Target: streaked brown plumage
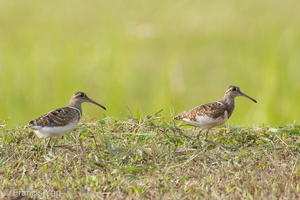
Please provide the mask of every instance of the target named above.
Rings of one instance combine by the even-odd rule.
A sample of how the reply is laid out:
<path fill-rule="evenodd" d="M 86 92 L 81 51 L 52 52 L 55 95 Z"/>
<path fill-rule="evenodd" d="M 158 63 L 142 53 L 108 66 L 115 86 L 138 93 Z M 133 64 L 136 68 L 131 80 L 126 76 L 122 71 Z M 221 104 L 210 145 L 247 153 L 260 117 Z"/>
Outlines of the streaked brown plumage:
<path fill-rule="evenodd" d="M 89 102 L 99 106 L 106 110 L 105 107 L 90 99 L 85 93 L 81 92 L 77 92 L 73 94 L 68 106 L 56 109 L 44 115 L 29 122 L 27 127 L 31 129 L 36 133 L 39 138 L 45 138 L 49 137 L 56 136 L 56 139 L 51 148 L 52 149 L 58 139 L 75 128 L 80 120 L 82 113 L 82 109 L 81 104 L 85 102 Z M 47 145 L 49 144 L 50 140 L 49 140 Z"/>
<path fill-rule="evenodd" d="M 228 113 L 229 109 L 227 109 L 226 105 L 220 102 L 212 102 L 214 103 L 205 104 L 189 110 L 185 111 L 173 118 L 177 120 L 182 120 L 185 118 L 190 120 L 188 121 L 197 121 L 197 116 L 206 116 L 214 118 L 217 118 L 221 116 L 226 110 Z"/>
<path fill-rule="evenodd" d="M 79 109 L 74 107 L 66 106 L 67 107 L 60 108 L 52 111 L 36 119 L 32 120 L 29 124 L 30 125 L 29 128 L 31 128 L 35 126 L 40 126 L 45 127 L 43 126 L 56 127 L 65 126 L 71 121 L 79 121 L 80 119 L 81 113 Z"/>
<path fill-rule="evenodd" d="M 235 106 L 234 99 L 238 96 L 243 96 L 248 98 L 256 103 L 258 102 L 254 99 L 241 92 L 239 87 L 235 86 L 229 86 L 226 91 L 224 96 L 221 100 L 207 104 L 201 105 L 192 109 L 183 112 L 174 117 L 175 120 L 181 120 L 201 128 L 201 129 L 207 129 L 205 136 L 205 140 L 208 141 L 207 136 L 210 129 L 214 127 L 225 123 L 229 118 L 232 114 Z"/>

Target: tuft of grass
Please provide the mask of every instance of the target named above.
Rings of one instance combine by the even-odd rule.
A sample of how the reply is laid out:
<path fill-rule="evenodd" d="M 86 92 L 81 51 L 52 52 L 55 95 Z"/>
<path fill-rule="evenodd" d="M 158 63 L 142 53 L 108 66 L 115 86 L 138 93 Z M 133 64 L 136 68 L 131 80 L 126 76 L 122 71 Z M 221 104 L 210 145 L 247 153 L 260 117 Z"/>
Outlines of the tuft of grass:
<path fill-rule="evenodd" d="M 214 129 L 209 136 L 214 141 L 227 145 L 240 146 L 234 150 L 224 149 L 205 142 L 198 143 L 196 136 L 198 129 L 166 120 L 158 113 L 152 116 L 140 117 L 130 116 L 126 119 L 121 119 L 108 117 L 95 121 L 86 119 L 71 133 L 64 136 L 57 144 L 56 155 L 52 155 L 45 147 L 45 141 L 39 139 L 29 130 L 18 127 L 7 129 L 1 126 L 0 143 L 0 151 L 1 197 L 16 198 L 22 196 L 34 199 L 48 198 L 57 199 L 198 199 L 300 199 L 300 187 L 300 130 L 297 124 L 276 127 L 264 126 L 240 127 L 223 127 Z"/>

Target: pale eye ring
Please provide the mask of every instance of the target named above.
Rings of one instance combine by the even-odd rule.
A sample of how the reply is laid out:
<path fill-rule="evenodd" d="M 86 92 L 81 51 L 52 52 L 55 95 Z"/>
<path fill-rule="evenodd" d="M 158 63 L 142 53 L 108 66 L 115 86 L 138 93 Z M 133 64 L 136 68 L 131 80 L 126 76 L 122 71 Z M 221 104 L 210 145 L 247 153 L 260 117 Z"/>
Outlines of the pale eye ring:
<path fill-rule="evenodd" d="M 80 95 L 81 98 L 84 98 L 85 96 L 84 92 L 83 94 L 82 92 Z"/>

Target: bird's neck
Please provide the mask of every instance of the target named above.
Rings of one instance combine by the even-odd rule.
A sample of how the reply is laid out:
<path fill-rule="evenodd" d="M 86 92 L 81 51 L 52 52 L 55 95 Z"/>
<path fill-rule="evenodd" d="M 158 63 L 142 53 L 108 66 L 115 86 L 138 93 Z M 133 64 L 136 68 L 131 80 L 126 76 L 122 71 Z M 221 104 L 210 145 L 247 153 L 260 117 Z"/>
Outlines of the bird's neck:
<path fill-rule="evenodd" d="M 225 95 L 221 101 L 221 102 L 225 104 L 228 112 L 228 116 L 230 117 L 233 111 L 235 106 L 234 97 L 229 96 L 225 94 Z"/>
<path fill-rule="evenodd" d="M 73 100 L 70 101 L 68 106 L 77 108 L 77 110 L 78 108 L 81 113 L 82 113 L 82 106 L 81 105 L 82 103 L 75 101 L 71 101 Z"/>

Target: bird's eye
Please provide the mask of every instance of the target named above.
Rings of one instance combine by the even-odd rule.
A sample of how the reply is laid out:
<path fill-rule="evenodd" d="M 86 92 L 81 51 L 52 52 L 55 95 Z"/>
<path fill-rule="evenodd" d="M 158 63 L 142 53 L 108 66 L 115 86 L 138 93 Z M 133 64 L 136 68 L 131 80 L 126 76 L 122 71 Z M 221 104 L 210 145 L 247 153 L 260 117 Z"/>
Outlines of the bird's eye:
<path fill-rule="evenodd" d="M 238 88 L 234 87 L 233 86 L 232 91 L 237 91 L 237 89 Z"/>
<path fill-rule="evenodd" d="M 80 95 L 81 98 L 84 98 L 85 96 L 84 92 L 83 94 L 82 92 Z"/>

